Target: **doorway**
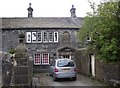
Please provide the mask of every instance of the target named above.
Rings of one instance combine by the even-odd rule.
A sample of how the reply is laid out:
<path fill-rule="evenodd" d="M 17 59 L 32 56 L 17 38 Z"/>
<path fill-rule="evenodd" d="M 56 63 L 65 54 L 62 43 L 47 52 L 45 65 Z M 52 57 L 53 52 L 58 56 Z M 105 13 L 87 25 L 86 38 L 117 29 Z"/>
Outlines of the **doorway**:
<path fill-rule="evenodd" d="M 90 72 L 91 76 L 95 77 L 95 55 L 94 54 L 90 54 Z"/>
<path fill-rule="evenodd" d="M 71 55 L 64 55 L 61 57 L 71 59 Z"/>
<path fill-rule="evenodd" d="M 58 58 L 63 58 L 74 59 L 74 55 L 75 49 L 71 47 L 61 47 L 63 48 L 59 48 L 58 51 Z"/>

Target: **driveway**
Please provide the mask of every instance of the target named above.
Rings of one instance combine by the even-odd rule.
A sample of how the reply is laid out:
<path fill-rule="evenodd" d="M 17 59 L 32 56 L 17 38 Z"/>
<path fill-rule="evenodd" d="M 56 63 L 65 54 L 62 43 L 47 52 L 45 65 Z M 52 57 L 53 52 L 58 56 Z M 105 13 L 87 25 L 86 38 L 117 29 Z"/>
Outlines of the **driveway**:
<path fill-rule="evenodd" d="M 73 81 L 69 79 L 59 79 L 58 81 L 54 82 L 52 77 L 48 75 L 50 74 L 47 73 L 42 73 L 35 75 L 34 79 L 35 78 L 38 78 L 39 86 L 105 86 L 105 85 L 94 80 L 90 79 L 89 78 L 82 75 L 78 74 L 77 79 L 76 81 Z"/>

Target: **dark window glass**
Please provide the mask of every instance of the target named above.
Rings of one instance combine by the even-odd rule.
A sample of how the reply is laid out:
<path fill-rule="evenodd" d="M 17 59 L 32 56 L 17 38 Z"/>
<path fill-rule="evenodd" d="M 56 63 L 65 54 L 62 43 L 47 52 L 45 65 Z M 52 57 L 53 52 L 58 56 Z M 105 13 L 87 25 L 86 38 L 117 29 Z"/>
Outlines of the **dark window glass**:
<path fill-rule="evenodd" d="M 43 37 L 44 38 L 43 41 L 46 42 L 47 42 L 47 32 L 44 32 Z"/>
<path fill-rule="evenodd" d="M 38 42 L 42 42 L 41 32 L 38 32 L 37 35 L 37 40 Z"/>
<path fill-rule="evenodd" d="M 53 33 L 51 32 L 49 32 L 49 42 L 53 42 Z"/>
<path fill-rule="evenodd" d="M 73 67 L 74 65 L 73 61 L 64 60 L 60 60 L 59 62 L 58 60 L 57 66 L 60 67 Z"/>

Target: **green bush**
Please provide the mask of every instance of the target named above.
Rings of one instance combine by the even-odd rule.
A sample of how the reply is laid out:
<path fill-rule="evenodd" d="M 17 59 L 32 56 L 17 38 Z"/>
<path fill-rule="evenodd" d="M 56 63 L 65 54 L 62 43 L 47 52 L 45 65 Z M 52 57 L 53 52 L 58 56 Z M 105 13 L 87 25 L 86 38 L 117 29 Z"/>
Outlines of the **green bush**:
<path fill-rule="evenodd" d="M 14 48 L 10 48 L 9 51 L 10 54 L 14 54 L 15 53 L 15 49 Z"/>

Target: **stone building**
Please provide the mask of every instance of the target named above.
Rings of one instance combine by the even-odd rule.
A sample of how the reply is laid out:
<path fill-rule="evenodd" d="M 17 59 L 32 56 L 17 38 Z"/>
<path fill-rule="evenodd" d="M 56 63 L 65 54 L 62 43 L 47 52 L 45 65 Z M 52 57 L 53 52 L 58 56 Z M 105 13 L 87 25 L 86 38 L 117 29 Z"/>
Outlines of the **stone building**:
<path fill-rule="evenodd" d="M 33 17 L 33 9 L 31 6 L 31 4 L 29 4 L 28 13 L 28 17 L 23 17 L 5 18 L 0 18 L 1 19 L 2 19 L 2 49 L 3 51 L 7 51 L 11 48 L 16 48 L 16 47 L 18 44 L 18 36 L 20 32 L 23 32 L 25 35 L 25 45 L 27 46 L 29 53 L 30 54 L 31 54 L 34 59 L 34 66 L 46 66 L 50 64 L 51 59 L 64 57 L 65 58 L 74 59 L 74 53 L 77 48 L 77 43 L 78 41 L 77 36 L 77 32 L 81 26 L 83 19 L 82 17 L 76 17 L 76 14 L 75 9 L 73 4 L 72 7 L 70 11 L 71 15 L 71 17 Z"/>

